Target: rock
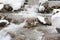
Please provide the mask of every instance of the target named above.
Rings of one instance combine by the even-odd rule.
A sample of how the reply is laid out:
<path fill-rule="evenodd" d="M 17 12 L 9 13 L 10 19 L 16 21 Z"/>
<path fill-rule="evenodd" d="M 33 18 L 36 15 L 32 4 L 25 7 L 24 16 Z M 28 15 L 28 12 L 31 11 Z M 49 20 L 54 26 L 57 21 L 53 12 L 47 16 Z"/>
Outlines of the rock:
<path fill-rule="evenodd" d="M 39 3 L 43 4 L 49 1 L 47 0 L 39 0 Z"/>
<path fill-rule="evenodd" d="M 4 4 L 2 3 L 0 3 L 0 12 L 4 6 Z"/>
<path fill-rule="evenodd" d="M 10 18 L 6 16 L 5 15 L 4 19 L 9 21 L 10 23 L 12 20 L 12 18 Z"/>
<path fill-rule="evenodd" d="M 55 15 L 52 15 L 51 19 L 52 25 L 56 27 L 60 27 L 60 13 L 60 9 L 54 9 L 52 13 L 53 14 Z M 59 12 L 57 12 L 58 10 Z"/>
<path fill-rule="evenodd" d="M 21 8 L 22 5 L 23 7 L 25 0 L 9 0 L 11 1 L 7 0 L 0 0 L 1 3 L 5 4 L 9 4 L 13 9 L 13 10 L 17 10 Z"/>
<path fill-rule="evenodd" d="M 45 7 L 41 5 L 40 4 L 38 11 L 40 13 L 44 13 Z"/>
<path fill-rule="evenodd" d="M 13 9 L 9 4 L 5 4 L 4 6 L 4 10 L 5 9 L 8 11 L 12 11 Z"/>
<path fill-rule="evenodd" d="M 3 27 L 8 25 L 10 23 L 6 20 L 0 20 L 0 27 Z"/>
<path fill-rule="evenodd" d="M 12 12 L 13 8 L 8 4 L 4 4 L 4 6 L 1 11 L 1 12 L 5 13 L 8 12 Z"/>
<path fill-rule="evenodd" d="M 60 28 L 56 28 L 57 32 L 60 33 Z"/>
<path fill-rule="evenodd" d="M 60 6 L 58 4 L 57 6 L 53 6 L 50 8 L 56 9 L 60 9 Z"/>
<path fill-rule="evenodd" d="M 51 23 L 48 18 L 46 18 L 41 16 L 37 16 L 38 22 L 43 25 L 51 25 Z"/>
<path fill-rule="evenodd" d="M 46 34 L 45 36 L 45 40 L 57 40 L 58 35 L 54 34 Z"/>
<path fill-rule="evenodd" d="M 27 18 L 26 21 L 25 29 L 26 28 L 36 27 L 38 23 L 37 19 L 35 18 Z"/>
<path fill-rule="evenodd" d="M 23 35 L 19 35 L 21 36 L 16 36 L 15 39 L 12 40 L 25 40 L 25 36 Z"/>
<path fill-rule="evenodd" d="M 41 16 L 37 16 L 38 19 L 41 23 L 46 24 L 45 18 Z"/>
<path fill-rule="evenodd" d="M 51 20 L 50 22 L 48 18 L 45 18 L 46 24 L 44 25 L 52 25 Z"/>

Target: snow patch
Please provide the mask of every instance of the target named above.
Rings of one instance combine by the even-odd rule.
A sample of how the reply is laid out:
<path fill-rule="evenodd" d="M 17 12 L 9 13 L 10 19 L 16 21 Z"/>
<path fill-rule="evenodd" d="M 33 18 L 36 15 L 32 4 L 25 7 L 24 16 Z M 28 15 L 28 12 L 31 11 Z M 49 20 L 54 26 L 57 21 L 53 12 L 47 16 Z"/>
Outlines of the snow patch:
<path fill-rule="evenodd" d="M 5 22 L 7 24 L 8 24 L 10 23 L 6 20 L 0 20 L 0 23 Z"/>
<path fill-rule="evenodd" d="M 0 4 L 0 11 L 4 6 L 4 4 Z"/>
<path fill-rule="evenodd" d="M 39 0 L 39 3 L 43 4 L 49 1 L 47 0 Z"/>
<path fill-rule="evenodd" d="M 53 12 L 54 13 L 56 14 L 52 15 L 51 19 L 53 27 L 54 26 L 59 27 L 60 26 L 60 9 L 54 9 Z M 59 11 L 58 13 L 55 12 Z"/>
<path fill-rule="evenodd" d="M 39 20 L 41 22 L 45 24 L 46 24 L 45 18 L 41 16 L 37 16 L 37 17 Z"/>
<path fill-rule="evenodd" d="M 10 4 L 8 5 L 12 6 L 13 10 L 17 10 L 21 8 L 22 5 L 23 7 L 25 0 L 0 0 L 0 3 L 6 4 Z"/>

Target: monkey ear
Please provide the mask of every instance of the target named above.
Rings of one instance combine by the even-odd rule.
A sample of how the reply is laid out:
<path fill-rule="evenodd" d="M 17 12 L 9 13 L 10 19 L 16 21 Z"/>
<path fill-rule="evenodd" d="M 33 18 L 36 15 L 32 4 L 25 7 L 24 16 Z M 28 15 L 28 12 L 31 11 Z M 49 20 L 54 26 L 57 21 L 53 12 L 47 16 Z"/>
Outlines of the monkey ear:
<path fill-rule="evenodd" d="M 7 35 L 8 33 L 11 37 L 12 38 L 16 37 L 14 36 L 16 35 L 11 32 L 7 32 Z"/>

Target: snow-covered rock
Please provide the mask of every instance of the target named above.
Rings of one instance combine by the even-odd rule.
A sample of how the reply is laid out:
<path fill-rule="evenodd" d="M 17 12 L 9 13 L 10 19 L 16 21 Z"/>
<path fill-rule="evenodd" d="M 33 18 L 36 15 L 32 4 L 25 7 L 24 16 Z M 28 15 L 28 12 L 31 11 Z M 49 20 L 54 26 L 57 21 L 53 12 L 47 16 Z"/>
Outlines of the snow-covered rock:
<path fill-rule="evenodd" d="M 46 24 L 45 18 L 41 16 L 37 16 L 38 20 L 44 24 Z"/>
<path fill-rule="evenodd" d="M 29 13 L 37 13 L 39 11 L 40 12 L 44 12 L 45 8 L 43 5 L 38 5 L 40 6 L 36 5 L 25 5 L 25 10 Z"/>
<path fill-rule="evenodd" d="M 45 34 L 36 30 L 29 30 L 29 29 L 24 29 L 23 26 L 25 25 L 25 23 L 22 23 L 19 25 L 12 24 L 7 27 L 4 28 L 0 31 L 0 38 L 1 38 L 1 40 L 11 40 L 12 38 L 11 37 L 12 35 L 10 35 L 9 33 L 12 33 L 13 35 L 17 35 L 15 36 L 16 38 L 13 38 L 16 39 L 16 38 L 21 38 L 21 35 L 25 35 L 25 38 L 26 40 L 35 39 L 35 40 L 41 40 L 43 36 Z M 20 33 L 23 33 L 23 34 L 20 34 Z M 10 32 L 8 33 L 8 32 Z M 20 35 L 18 36 L 18 35 Z M 37 37 L 36 37 L 37 36 Z"/>
<path fill-rule="evenodd" d="M 38 9 L 39 11 L 40 12 L 44 12 L 45 8 L 43 5 L 40 5 Z"/>
<path fill-rule="evenodd" d="M 0 39 L 3 40 L 11 40 L 12 39 L 10 34 L 7 32 L 10 32 L 14 34 L 18 33 L 17 32 L 17 30 L 19 30 L 24 27 L 25 23 L 25 22 L 18 25 L 12 23 L 6 27 L 1 30 L 0 33 Z"/>
<path fill-rule="evenodd" d="M 60 9 L 54 9 L 53 12 L 54 16 L 53 14 L 51 18 L 52 24 L 54 26 L 59 27 L 60 25 Z"/>
<path fill-rule="evenodd" d="M 9 21 L 7 20 L 0 20 L 0 26 L 3 27 L 9 25 Z"/>
<path fill-rule="evenodd" d="M 8 24 L 10 23 L 6 20 L 0 20 L 0 23 L 5 22 L 7 24 Z"/>
<path fill-rule="evenodd" d="M 4 6 L 4 4 L 0 4 L 0 11 Z"/>
<path fill-rule="evenodd" d="M 8 27 L 4 28 L 4 30 L 13 32 L 19 29 L 24 27 L 25 23 L 24 21 L 23 23 L 16 25 L 18 24 L 10 24 Z"/>
<path fill-rule="evenodd" d="M 39 0 L 40 5 L 41 4 L 43 4 L 49 1 L 47 0 Z"/>
<path fill-rule="evenodd" d="M 26 37 L 25 39 L 28 40 L 39 40 L 40 39 L 41 40 L 43 38 L 44 34 L 43 32 L 40 32 L 36 30 L 26 30 L 24 33 Z M 37 37 L 36 38 L 36 36 L 37 36 Z"/>
<path fill-rule="evenodd" d="M 32 5 L 32 10 L 34 10 L 34 12 L 38 12 L 38 5 Z"/>
<path fill-rule="evenodd" d="M 18 15 L 20 15 L 25 18 L 36 18 L 37 17 L 37 13 L 33 11 L 29 10 L 30 11 L 23 11 L 17 14 Z"/>
<path fill-rule="evenodd" d="M 28 11 L 33 12 L 37 12 L 38 10 L 38 5 L 25 5 L 25 9 Z"/>
<path fill-rule="evenodd" d="M 36 27 L 38 23 L 38 22 L 37 18 L 27 18 L 26 21 L 25 29 L 26 28 Z"/>
<path fill-rule="evenodd" d="M 60 28 L 60 9 L 54 9 L 52 13 L 53 14 L 51 18 L 52 26 L 52 27 L 49 28 L 53 31 L 51 32 L 57 32 L 56 29 L 56 28 Z"/>
<path fill-rule="evenodd" d="M 36 12 L 32 11 L 34 12 L 28 11 L 23 11 L 25 12 L 21 12 L 16 15 L 21 15 L 22 17 L 27 19 L 28 18 L 32 18 L 30 19 L 34 18 L 38 18 L 40 22 L 43 22 L 41 23 L 46 24 L 45 18 L 41 16 L 38 16 Z"/>
<path fill-rule="evenodd" d="M 11 40 L 11 37 L 8 33 L 7 35 L 1 37 L 0 35 L 0 40 Z"/>
<path fill-rule="evenodd" d="M 54 34 L 58 33 L 56 29 L 56 26 L 49 26 L 45 28 L 49 31 L 46 32 L 50 33 L 53 33 Z"/>
<path fill-rule="evenodd" d="M 25 0 L 9 0 L 11 1 L 7 0 L 0 0 L 0 3 L 7 4 L 8 4 L 14 9 L 12 10 L 17 10 L 21 8 L 22 5 L 23 7 Z"/>
<path fill-rule="evenodd" d="M 52 14 L 56 14 L 60 12 L 60 9 L 54 9 L 52 13 Z"/>
<path fill-rule="evenodd" d="M 41 36 L 39 36 L 35 39 L 37 40 L 44 40 L 44 33 L 40 31 L 40 32 L 35 29 L 34 30 L 35 32 Z"/>

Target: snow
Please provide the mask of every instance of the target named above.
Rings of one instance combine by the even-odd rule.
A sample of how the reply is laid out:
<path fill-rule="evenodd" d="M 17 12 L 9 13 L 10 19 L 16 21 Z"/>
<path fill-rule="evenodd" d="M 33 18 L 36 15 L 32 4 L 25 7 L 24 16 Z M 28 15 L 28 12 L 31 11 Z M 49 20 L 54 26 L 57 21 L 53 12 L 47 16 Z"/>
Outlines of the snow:
<path fill-rule="evenodd" d="M 22 5 L 23 7 L 25 0 L 13 0 L 13 3 L 10 5 L 12 6 L 14 10 L 19 10 L 17 9 L 21 8 Z M 15 2 L 14 3 L 14 1 L 15 1 Z"/>
<path fill-rule="evenodd" d="M 52 33 L 57 33 L 56 28 L 60 28 L 60 9 L 55 9 L 53 10 L 52 14 L 54 14 L 54 15 L 52 15 L 52 17 L 51 17 L 52 27 L 48 27 L 51 33 L 52 32 Z M 59 12 L 57 12 L 58 10 Z M 57 12 L 57 13 L 56 13 Z"/>
<path fill-rule="evenodd" d="M 4 28 L 4 30 L 14 32 L 19 29 L 25 27 L 23 26 L 27 23 L 24 22 L 20 24 L 19 25 L 11 23 L 8 27 Z"/>
<path fill-rule="evenodd" d="M 37 15 L 37 11 L 36 13 L 34 9 L 36 8 L 30 7 L 29 9 L 29 5 L 26 5 L 25 9 L 27 10 L 19 13 L 17 14 L 20 15 L 24 17 L 25 18 L 38 18 L 40 21 L 41 22 L 45 24 L 46 24 L 45 19 L 44 17 L 40 16 Z"/>
<path fill-rule="evenodd" d="M 20 15 L 25 18 L 36 18 L 37 14 L 35 13 L 28 12 L 24 11 L 25 12 L 21 12 L 16 15 Z"/>
<path fill-rule="evenodd" d="M 38 34 L 35 35 L 39 35 L 41 36 L 37 36 L 36 40 L 42 40 L 44 35 L 45 34 L 41 31 L 39 31 L 36 29 L 32 30 L 34 31 Z"/>
<path fill-rule="evenodd" d="M 9 34 L 7 35 L 2 38 L 0 38 L 0 40 L 11 40 L 11 38 Z"/>
<path fill-rule="evenodd" d="M 45 7 L 41 5 L 39 7 L 39 11 L 44 11 L 45 9 Z"/>
<path fill-rule="evenodd" d="M 58 11 L 60 12 L 60 9 L 53 9 L 53 11 L 52 14 L 54 14 L 54 13 L 57 14 L 56 12 Z M 59 14 L 59 13 L 58 13 Z"/>
<path fill-rule="evenodd" d="M 39 3 L 43 4 L 49 1 L 47 0 L 39 0 Z"/>
<path fill-rule="evenodd" d="M 44 38 L 40 36 L 36 39 L 38 40 L 42 40 Z"/>
<path fill-rule="evenodd" d="M 46 23 L 45 18 L 41 16 L 37 16 L 40 22 L 44 23 L 45 25 Z"/>
<path fill-rule="evenodd" d="M 37 15 L 37 11 L 36 7 L 35 7 L 31 5 L 29 6 L 30 5 L 25 5 L 25 11 L 19 12 L 18 15 L 21 15 L 25 18 L 30 18 L 35 17 L 36 19 Z"/>
<path fill-rule="evenodd" d="M 4 4 L 0 4 L 0 11 L 4 6 Z"/>
<path fill-rule="evenodd" d="M 25 1 L 26 0 L 0 0 L 0 3 L 6 4 L 10 4 L 8 5 L 12 6 L 13 10 L 17 10 L 22 7 L 20 6 L 23 6 Z"/>
<path fill-rule="evenodd" d="M 52 15 L 51 19 L 53 27 L 54 26 L 59 27 L 60 26 L 60 9 L 55 9 L 54 8 L 53 13 L 55 13 L 55 15 Z M 58 13 L 55 12 L 59 11 Z"/>
<path fill-rule="evenodd" d="M 12 32 L 13 34 L 17 33 L 18 30 L 22 31 L 21 30 L 25 24 L 25 22 L 24 22 L 19 25 L 11 24 L 7 27 L 3 28 L 0 32 L 0 39 L 3 40 L 11 40 L 12 38 L 10 37 L 12 36 L 7 33 L 8 32 Z M 37 40 L 42 39 L 42 38 L 44 34 L 45 33 L 40 32 L 36 30 L 34 30 L 30 31 L 26 30 L 26 32 L 22 32 L 26 34 L 25 35 L 29 38 L 27 39 L 31 38 L 29 39 L 33 38 Z M 25 31 L 24 28 L 23 30 Z M 31 33 L 31 34 L 30 35 L 30 33 Z M 36 36 L 37 36 L 37 37 L 36 38 Z"/>
<path fill-rule="evenodd" d="M 29 12 L 37 12 L 38 8 L 38 5 L 25 5 L 25 9 Z"/>
<path fill-rule="evenodd" d="M 44 6 L 41 5 L 38 7 L 38 5 L 34 5 L 32 6 L 32 5 L 26 5 L 26 7 L 25 7 L 25 11 L 20 12 L 17 15 L 22 15 L 22 17 L 24 17 L 24 18 L 38 18 L 40 22 L 42 22 L 43 24 L 46 24 L 45 17 L 39 16 L 37 15 L 37 11 L 39 7 L 39 11 L 44 11 L 45 9 Z M 8 32 L 11 32 L 14 33 L 14 34 L 17 33 L 18 30 L 21 30 L 21 28 L 23 28 L 26 23 L 26 21 L 23 22 L 23 23 L 20 24 L 13 24 L 13 23 L 10 23 L 10 25 L 7 26 L 8 26 L 2 29 L 2 30 L 0 30 L 0 40 L 11 40 L 12 38 L 11 38 L 11 35 L 8 34 Z M 52 15 L 51 20 L 52 21 L 52 26 L 49 27 L 45 27 L 44 29 L 48 30 L 49 33 L 55 33 L 55 32 L 58 32 L 56 31 L 56 27 L 60 27 L 60 14 L 59 13 L 60 13 L 60 9 L 55 9 L 53 10 L 53 13 L 55 13 L 55 15 Z M 4 4 L 8 4 L 13 7 L 13 10 L 17 10 L 22 7 L 21 6 L 23 6 L 24 3 L 25 2 L 25 0 L 11 0 L 9 1 L 9 0 L 1 0 L 0 2 L 2 2 L 3 4 L 0 4 L 0 9 L 2 9 L 4 5 Z M 43 36 L 44 36 L 44 33 L 41 32 L 41 31 L 33 30 L 33 32 L 29 31 L 26 36 L 30 36 L 31 38 L 34 37 L 36 40 L 42 40 Z M 48 0 L 39 0 L 39 3 L 43 4 L 43 3 L 47 2 Z M 2 23 L 2 22 L 6 22 L 7 24 L 9 24 L 9 22 L 7 20 L 0 20 L 0 23 Z M 34 25 L 36 25 L 37 22 L 35 20 Z M 57 12 L 57 10 L 59 11 L 58 13 L 56 13 Z M 31 33 L 31 36 L 30 36 L 30 33 Z M 28 40 L 29 40 L 29 37 L 28 37 Z M 33 24 L 32 22 L 31 24 Z M 31 37 L 31 36 L 33 36 Z M 15 14 L 14 14 L 15 15 Z M 3 19 L 3 18 L 2 18 Z M 34 36 L 33 35 L 34 35 Z"/>
<path fill-rule="evenodd" d="M 11 40 L 11 37 L 10 36 L 6 31 L 2 30 L 0 32 L 0 40 Z"/>
<path fill-rule="evenodd" d="M 45 7 L 41 5 L 40 6 L 36 5 L 25 5 L 25 9 L 26 11 L 23 15 L 26 13 L 26 14 L 25 18 L 26 16 L 29 17 L 37 17 L 37 13 L 39 9 L 39 11 L 44 11 L 45 9 Z"/>
<path fill-rule="evenodd" d="M 36 5 L 32 5 L 32 9 L 30 10 L 35 10 L 33 11 L 37 13 L 38 11 L 38 7 L 40 6 Z"/>
<path fill-rule="evenodd" d="M 6 20 L 0 20 L 0 23 L 5 22 L 7 24 L 8 24 L 10 23 Z"/>
<path fill-rule="evenodd" d="M 45 28 L 48 30 L 48 33 L 52 33 L 53 34 L 58 33 L 56 29 L 56 26 L 49 26 Z"/>
<path fill-rule="evenodd" d="M 24 27 L 25 23 L 24 21 L 23 23 L 22 23 L 18 25 L 12 23 L 6 27 L 1 30 L 0 33 L 0 39 L 3 40 L 11 40 L 12 38 L 10 37 L 12 36 L 7 33 L 9 32 L 13 32 L 14 33 L 18 30 L 19 30 Z"/>

